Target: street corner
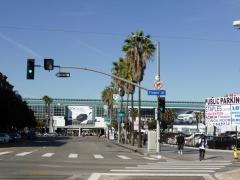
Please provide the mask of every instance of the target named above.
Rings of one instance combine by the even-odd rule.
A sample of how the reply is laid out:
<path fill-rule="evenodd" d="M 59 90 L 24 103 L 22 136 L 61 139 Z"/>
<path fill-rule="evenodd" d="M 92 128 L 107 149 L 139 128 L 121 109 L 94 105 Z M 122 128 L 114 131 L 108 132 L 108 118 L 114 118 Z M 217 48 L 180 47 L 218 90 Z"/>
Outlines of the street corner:
<path fill-rule="evenodd" d="M 235 180 L 239 179 L 240 175 L 240 170 L 239 168 L 237 169 L 224 172 L 219 172 L 214 174 L 214 177 L 218 180 Z"/>

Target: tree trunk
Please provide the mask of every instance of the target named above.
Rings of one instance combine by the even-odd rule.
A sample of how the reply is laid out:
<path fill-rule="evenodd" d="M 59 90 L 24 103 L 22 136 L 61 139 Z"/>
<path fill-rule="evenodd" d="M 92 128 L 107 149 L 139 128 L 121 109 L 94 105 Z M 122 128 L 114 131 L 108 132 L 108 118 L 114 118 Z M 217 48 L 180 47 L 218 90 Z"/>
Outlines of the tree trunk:
<path fill-rule="evenodd" d="M 131 125 L 131 145 L 134 146 L 134 119 L 135 121 L 134 114 L 134 103 L 133 105 L 134 101 L 133 98 L 133 94 L 131 94 L 131 116 L 132 120 Z"/>
<path fill-rule="evenodd" d="M 128 138 L 127 134 L 128 136 L 129 123 L 128 119 L 129 115 L 128 117 L 129 112 L 128 114 L 128 108 L 129 94 L 127 94 L 127 99 L 125 113 L 125 143 L 128 144 L 128 140 L 127 136 Z"/>
<path fill-rule="evenodd" d="M 49 126 L 49 133 L 53 133 L 53 126 L 51 114 L 51 108 L 49 103 L 48 106 L 48 112 Z"/>

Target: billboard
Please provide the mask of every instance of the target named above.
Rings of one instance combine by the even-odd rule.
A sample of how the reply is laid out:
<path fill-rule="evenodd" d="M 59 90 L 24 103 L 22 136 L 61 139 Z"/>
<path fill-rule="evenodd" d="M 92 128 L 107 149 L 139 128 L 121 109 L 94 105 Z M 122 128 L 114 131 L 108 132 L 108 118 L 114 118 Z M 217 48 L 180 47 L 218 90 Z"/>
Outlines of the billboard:
<path fill-rule="evenodd" d="M 240 96 L 230 96 L 226 97 L 208 98 L 205 101 L 205 115 L 206 125 L 209 126 L 216 126 L 223 129 L 223 128 L 226 129 L 226 127 L 230 127 L 231 128 L 233 126 L 240 125 Z"/>
<path fill-rule="evenodd" d="M 67 120 L 68 124 L 94 124 L 93 117 L 93 111 L 92 107 L 88 106 L 67 106 Z"/>

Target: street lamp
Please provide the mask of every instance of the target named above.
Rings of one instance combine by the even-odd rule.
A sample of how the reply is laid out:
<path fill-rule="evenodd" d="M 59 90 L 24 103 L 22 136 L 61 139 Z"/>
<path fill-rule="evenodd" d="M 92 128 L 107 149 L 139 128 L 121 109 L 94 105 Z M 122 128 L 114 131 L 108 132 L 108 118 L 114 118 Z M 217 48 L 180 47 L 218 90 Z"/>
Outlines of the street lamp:
<path fill-rule="evenodd" d="M 240 20 L 235 20 L 234 22 L 233 20 L 233 25 L 235 28 L 240 29 Z"/>

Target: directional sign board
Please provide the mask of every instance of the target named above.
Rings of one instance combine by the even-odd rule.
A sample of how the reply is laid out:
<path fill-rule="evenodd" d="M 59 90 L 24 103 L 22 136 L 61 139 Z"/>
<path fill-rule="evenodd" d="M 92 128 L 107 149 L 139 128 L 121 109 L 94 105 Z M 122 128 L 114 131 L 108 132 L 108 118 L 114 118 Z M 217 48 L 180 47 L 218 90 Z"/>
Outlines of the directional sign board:
<path fill-rule="evenodd" d="M 152 95 L 161 96 L 165 96 L 166 95 L 166 91 L 164 90 L 149 90 L 147 91 L 148 95 Z"/>

